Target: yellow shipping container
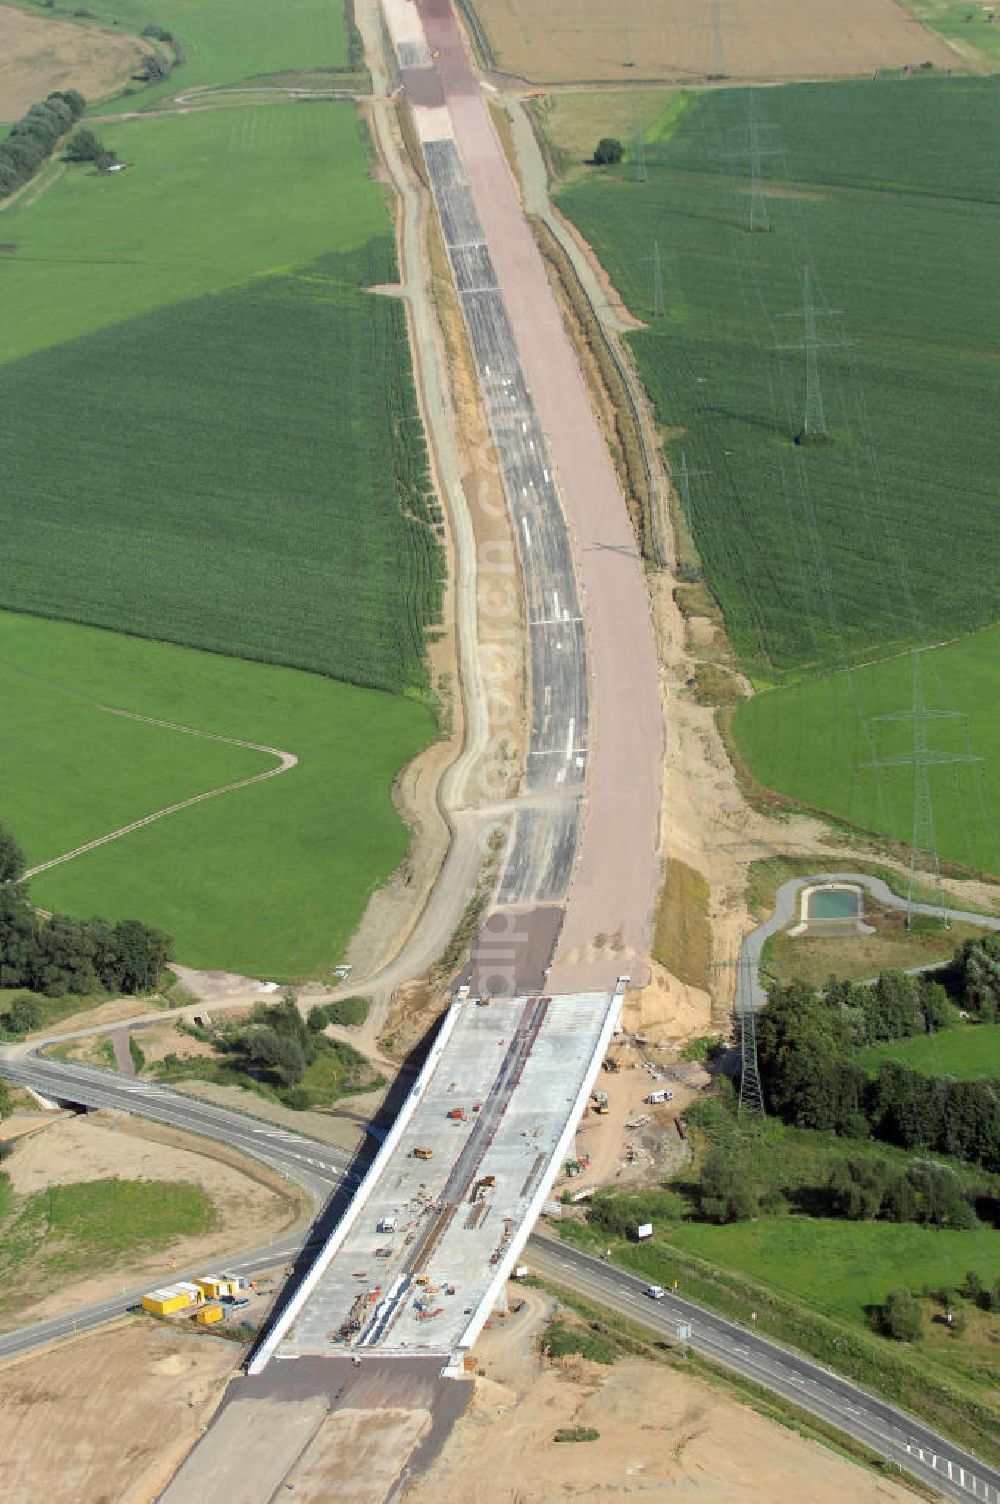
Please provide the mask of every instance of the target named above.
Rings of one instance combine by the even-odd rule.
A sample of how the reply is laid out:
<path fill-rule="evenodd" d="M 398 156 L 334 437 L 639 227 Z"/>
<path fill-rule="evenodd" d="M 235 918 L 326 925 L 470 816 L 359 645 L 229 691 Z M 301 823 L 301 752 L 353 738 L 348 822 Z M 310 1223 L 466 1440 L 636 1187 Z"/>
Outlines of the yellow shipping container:
<path fill-rule="evenodd" d="M 196 1278 L 195 1282 L 204 1293 L 205 1297 L 212 1299 L 218 1299 L 223 1296 L 232 1296 L 238 1293 L 239 1283 L 237 1278 L 226 1276 L 205 1276 Z"/>
<path fill-rule="evenodd" d="M 141 1306 L 150 1313 L 161 1316 L 165 1316 L 194 1305 L 200 1305 L 204 1297 L 200 1288 L 196 1284 L 184 1282 L 155 1290 L 142 1297 Z"/>
<path fill-rule="evenodd" d="M 206 1325 L 215 1323 L 223 1319 L 224 1313 L 222 1307 L 214 1304 L 202 1306 L 196 1313 L 196 1319 L 197 1323 Z"/>

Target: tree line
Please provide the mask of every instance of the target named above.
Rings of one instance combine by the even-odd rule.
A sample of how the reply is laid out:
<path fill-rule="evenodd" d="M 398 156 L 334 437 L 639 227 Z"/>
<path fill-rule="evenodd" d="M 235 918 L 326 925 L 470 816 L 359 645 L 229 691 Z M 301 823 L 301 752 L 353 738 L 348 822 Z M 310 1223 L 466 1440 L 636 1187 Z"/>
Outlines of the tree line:
<path fill-rule="evenodd" d="M 872 988 L 832 980 L 821 994 L 802 981 L 772 988 L 757 1021 L 757 1047 L 767 1107 L 774 1115 L 795 1126 L 860 1138 L 869 1136 L 904 1148 L 945 1153 L 979 1165 L 990 1172 L 1000 1172 L 1000 1096 L 996 1083 L 930 1077 L 891 1061 L 883 1061 L 872 1077 L 854 1059 L 855 1045 L 933 1029 L 953 1012 L 940 984 L 886 972 Z M 960 953 L 957 964 L 961 970 L 970 961 Z"/>
<path fill-rule="evenodd" d="M 154 989 L 164 967 L 173 954 L 173 940 L 163 932 L 131 918 L 112 923 L 102 917 L 83 920 L 65 914 L 41 917 L 30 904 L 27 887 L 22 880 L 25 864 L 24 854 L 10 831 L 0 825 L 0 988 L 25 988 L 49 997 L 103 992 L 131 994 Z"/>
<path fill-rule="evenodd" d="M 0 198 L 7 197 L 30 180 L 49 156 L 58 142 L 72 127 L 84 112 L 86 101 L 77 90 L 51 92 L 44 100 L 35 103 L 11 128 L 7 138 L 0 143 Z"/>

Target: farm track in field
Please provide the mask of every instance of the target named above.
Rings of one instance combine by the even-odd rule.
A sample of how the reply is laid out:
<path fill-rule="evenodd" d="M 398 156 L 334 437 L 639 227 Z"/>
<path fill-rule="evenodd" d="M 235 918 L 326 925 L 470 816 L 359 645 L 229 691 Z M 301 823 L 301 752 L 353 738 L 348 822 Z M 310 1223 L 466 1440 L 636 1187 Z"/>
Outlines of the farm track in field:
<path fill-rule="evenodd" d="M 206 731 L 115 707 L 106 706 L 82 697 L 96 710 L 167 730 L 241 748 L 278 758 L 278 765 L 255 775 L 232 781 L 157 810 L 150 814 L 28 869 L 24 874 L 25 879 L 29 879 L 84 854 L 143 828 L 165 817 L 204 802 L 279 776 L 297 766 L 298 758 L 294 753 L 255 743 Z"/>

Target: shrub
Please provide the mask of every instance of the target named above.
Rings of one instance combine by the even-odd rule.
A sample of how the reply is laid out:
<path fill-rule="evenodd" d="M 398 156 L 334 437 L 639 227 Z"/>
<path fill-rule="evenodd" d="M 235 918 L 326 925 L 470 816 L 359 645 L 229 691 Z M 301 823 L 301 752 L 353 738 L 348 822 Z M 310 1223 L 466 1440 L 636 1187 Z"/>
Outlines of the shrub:
<path fill-rule="evenodd" d="M 553 1358 L 574 1355 L 608 1366 L 613 1365 L 616 1358 L 615 1347 L 599 1334 L 588 1328 L 568 1325 L 557 1318 L 551 1322 L 540 1337 L 540 1350 L 546 1357 Z"/>
<path fill-rule="evenodd" d="M 359 996 L 354 996 L 327 1004 L 314 1006 L 310 1010 L 308 1016 L 308 1028 L 314 1032 L 320 1032 L 328 1025 L 347 1027 L 363 1025 L 367 1017 L 370 1005 L 367 999 Z"/>
<path fill-rule="evenodd" d="M 908 1290 L 900 1287 L 890 1291 L 880 1313 L 879 1323 L 882 1331 L 896 1341 L 914 1342 L 922 1335 L 922 1317 L 920 1307 Z"/>

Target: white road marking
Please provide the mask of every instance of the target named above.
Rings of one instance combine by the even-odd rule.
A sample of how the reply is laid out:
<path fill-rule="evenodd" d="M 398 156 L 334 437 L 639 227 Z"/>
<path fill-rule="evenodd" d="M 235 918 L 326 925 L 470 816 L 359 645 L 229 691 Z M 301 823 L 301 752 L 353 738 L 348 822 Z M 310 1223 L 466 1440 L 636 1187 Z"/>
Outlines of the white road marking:
<path fill-rule="evenodd" d="M 532 546 L 532 542 L 529 529 L 528 521 L 526 517 L 522 515 L 521 522 L 526 544 L 526 546 L 530 548 Z"/>
<path fill-rule="evenodd" d="M 554 616 L 558 621 L 560 618 L 560 610 L 558 593 L 553 590 Z"/>
<path fill-rule="evenodd" d="M 567 736 L 565 756 L 565 761 L 570 761 L 573 755 L 573 745 L 575 729 L 575 718 L 571 717 L 569 721 Z"/>

